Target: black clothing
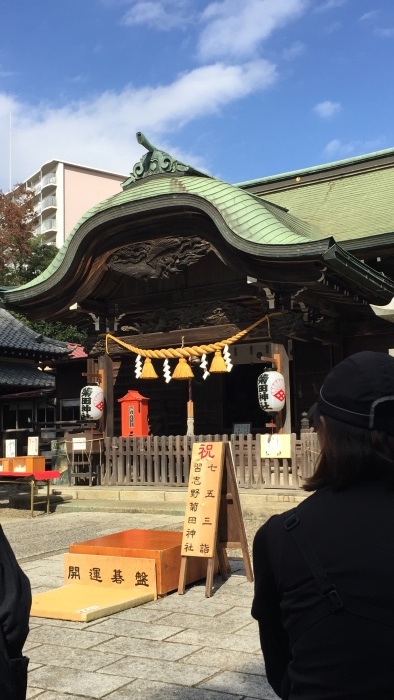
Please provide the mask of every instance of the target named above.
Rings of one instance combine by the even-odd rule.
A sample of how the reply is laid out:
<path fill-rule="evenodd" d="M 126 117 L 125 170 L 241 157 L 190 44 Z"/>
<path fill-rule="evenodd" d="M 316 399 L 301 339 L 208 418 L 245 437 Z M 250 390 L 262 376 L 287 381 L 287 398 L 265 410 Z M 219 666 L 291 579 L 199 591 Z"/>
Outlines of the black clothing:
<path fill-rule="evenodd" d="M 394 493 L 377 482 L 365 482 L 336 493 L 329 488 L 321 488 L 293 511 L 299 519 L 298 534 L 320 563 L 338 594 L 333 606 L 329 596 L 325 598 L 297 542 L 285 525 L 291 513 L 274 516 L 256 533 L 253 548 L 253 557 L 255 576 L 255 596 L 251 613 L 258 621 L 268 681 L 279 696 L 287 700 L 394 700 Z"/>
<path fill-rule="evenodd" d="M 26 681 L 27 667 L 27 660 L 21 660 L 22 650 L 28 634 L 29 628 L 28 624 L 31 604 L 31 592 L 29 580 L 20 568 L 10 545 L 0 525 L 0 700 L 23 700 L 25 693 L 24 685 Z"/>

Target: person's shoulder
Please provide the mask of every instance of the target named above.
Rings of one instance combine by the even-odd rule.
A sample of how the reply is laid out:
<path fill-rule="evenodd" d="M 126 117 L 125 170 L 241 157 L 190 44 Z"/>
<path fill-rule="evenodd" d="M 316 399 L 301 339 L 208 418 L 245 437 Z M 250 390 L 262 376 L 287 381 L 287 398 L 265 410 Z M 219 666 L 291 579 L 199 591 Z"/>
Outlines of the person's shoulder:
<path fill-rule="evenodd" d="M 294 515 L 301 517 L 302 514 L 308 511 L 321 508 L 322 504 L 327 498 L 330 500 L 332 495 L 332 490 L 329 488 L 322 488 L 308 496 L 307 498 L 295 507 L 281 513 L 271 516 L 259 529 L 256 534 L 256 537 L 261 540 L 266 540 L 267 538 L 285 530 L 285 524 L 288 519 Z"/>
<path fill-rule="evenodd" d="M 284 529 L 284 524 L 286 520 L 294 511 L 294 509 L 278 514 L 272 515 L 257 531 L 255 537 L 255 542 L 262 544 L 266 544 L 268 539 L 272 536 Z"/>

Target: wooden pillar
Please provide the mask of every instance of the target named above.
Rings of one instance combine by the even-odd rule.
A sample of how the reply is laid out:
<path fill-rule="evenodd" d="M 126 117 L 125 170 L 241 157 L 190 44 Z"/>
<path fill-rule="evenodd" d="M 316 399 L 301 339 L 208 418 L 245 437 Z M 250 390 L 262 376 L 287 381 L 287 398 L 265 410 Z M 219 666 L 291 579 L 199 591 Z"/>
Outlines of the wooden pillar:
<path fill-rule="evenodd" d="M 102 428 L 104 437 L 114 437 L 114 403 L 113 380 L 113 363 L 111 358 L 107 353 L 99 358 L 99 369 L 103 371 L 103 388 L 105 404 L 105 411 L 103 421 L 103 428 Z"/>
<path fill-rule="evenodd" d="M 96 360 L 92 358 L 88 358 L 87 360 L 86 367 L 86 380 L 87 384 L 91 383 L 95 383 L 98 381 L 98 377 L 97 373 L 98 371 L 97 360 Z"/>
<path fill-rule="evenodd" d="M 286 403 L 284 408 L 278 418 L 281 420 L 280 431 L 282 433 L 291 434 L 291 412 L 290 389 L 289 359 L 287 350 L 283 344 L 272 343 L 271 347 L 273 356 L 279 355 L 279 362 L 280 366 L 276 369 L 283 375 L 286 389 Z"/>

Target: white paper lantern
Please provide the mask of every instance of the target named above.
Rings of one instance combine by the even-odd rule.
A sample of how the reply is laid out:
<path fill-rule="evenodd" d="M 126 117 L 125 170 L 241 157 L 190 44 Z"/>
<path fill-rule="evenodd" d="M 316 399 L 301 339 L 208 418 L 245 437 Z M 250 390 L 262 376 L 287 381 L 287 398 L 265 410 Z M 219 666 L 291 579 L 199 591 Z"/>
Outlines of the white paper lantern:
<path fill-rule="evenodd" d="M 88 385 L 83 387 L 80 394 L 80 412 L 81 420 L 98 420 L 102 417 L 104 406 L 104 398 L 103 389 L 96 385 Z"/>
<path fill-rule="evenodd" d="M 285 383 L 283 375 L 276 371 L 264 371 L 258 378 L 257 383 L 259 404 L 262 410 L 268 413 L 278 412 L 284 408 L 286 396 L 285 387 Z"/>

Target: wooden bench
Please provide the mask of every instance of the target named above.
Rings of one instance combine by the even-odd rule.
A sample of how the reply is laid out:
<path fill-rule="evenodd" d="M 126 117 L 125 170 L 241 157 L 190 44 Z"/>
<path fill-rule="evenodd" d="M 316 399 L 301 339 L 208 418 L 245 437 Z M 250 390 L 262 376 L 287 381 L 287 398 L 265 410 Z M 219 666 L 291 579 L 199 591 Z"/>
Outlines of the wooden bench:
<path fill-rule="evenodd" d="M 31 516 L 34 517 L 34 492 L 37 482 L 43 482 L 47 484 L 46 499 L 46 512 L 50 513 L 50 496 L 49 489 L 50 481 L 60 477 L 60 472 L 55 470 L 50 470 L 46 471 L 42 470 L 38 471 L 22 471 L 20 466 L 16 471 L 10 470 L 5 471 L 3 467 L 12 467 L 12 459 L 3 459 L 0 463 L 0 483 L 15 483 L 16 481 L 25 482 L 27 481 L 30 485 L 30 498 Z M 42 458 L 44 461 L 45 466 L 45 458 Z M 30 458 L 21 458 L 26 459 Z"/>

